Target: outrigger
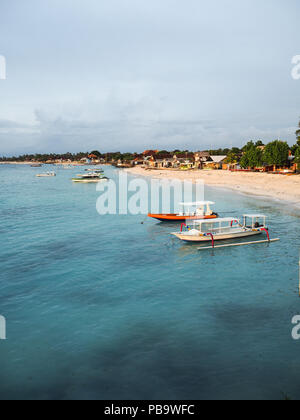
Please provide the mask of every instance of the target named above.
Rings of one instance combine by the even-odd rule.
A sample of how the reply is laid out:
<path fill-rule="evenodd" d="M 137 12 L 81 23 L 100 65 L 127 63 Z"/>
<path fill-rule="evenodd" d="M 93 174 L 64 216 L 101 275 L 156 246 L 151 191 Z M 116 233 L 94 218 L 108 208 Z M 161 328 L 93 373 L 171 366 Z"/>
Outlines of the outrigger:
<path fill-rule="evenodd" d="M 274 242 L 279 241 L 279 238 L 271 239 L 269 234 L 269 230 L 266 224 L 266 216 L 254 214 L 252 215 L 243 215 L 243 224 L 241 224 L 239 219 L 233 218 L 221 218 L 214 220 L 195 220 L 189 225 L 182 223 L 181 227 L 181 231 L 172 234 L 182 241 L 196 243 L 202 243 L 211 242 L 211 246 L 198 248 L 201 250 L 227 247 L 234 246 L 241 246 L 261 243 Z M 215 245 L 215 241 L 230 240 L 238 238 L 243 238 L 255 236 L 263 234 L 264 232 L 267 236 L 267 240 L 235 243 L 233 244 Z"/>
<path fill-rule="evenodd" d="M 162 222 L 182 222 L 192 220 L 197 220 L 201 219 L 205 220 L 209 219 L 209 220 L 218 218 L 220 216 L 211 210 L 211 206 L 216 203 L 209 201 L 197 201 L 199 202 L 184 203 L 180 203 L 180 205 L 183 209 L 183 212 L 176 214 L 153 214 L 149 213 L 148 217 L 156 219 Z"/>

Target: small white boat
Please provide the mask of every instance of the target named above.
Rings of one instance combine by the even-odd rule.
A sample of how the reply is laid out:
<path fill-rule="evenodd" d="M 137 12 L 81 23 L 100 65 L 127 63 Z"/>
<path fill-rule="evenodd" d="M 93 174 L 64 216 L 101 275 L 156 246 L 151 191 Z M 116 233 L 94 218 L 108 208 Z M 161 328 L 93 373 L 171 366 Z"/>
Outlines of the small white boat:
<path fill-rule="evenodd" d="M 103 177 L 101 174 L 95 173 L 88 173 L 86 174 L 81 174 L 77 175 L 77 178 L 73 178 L 72 181 L 75 183 L 95 183 L 104 182 L 108 180 L 108 178 L 107 177 Z"/>
<path fill-rule="evenodd" d="M 189 223 L 188 225 L 184 223 L 181 226 L 181 231 L 172 234 L 182 241 L 196 243 L 202 243 L 211 242 L 213 247 L 215 247 L 215 241 L 230 240 L 238 238 L 244 238 L 256 236 L 265 233 L 268 239 L 264 242 L 278 241 L 280 239 L 275 239 L 271 240 L 270 238 L 268 229 L 266 225 L 266 216 L 264 215 L 252 214 L 254 215 L 243 215 L 243 223 L 241 224 L 239 219 L 235 218 L 221 218 L 213 220 L 195 220 Z M 236 246 L 244 244 L 233 244 Z"/>
<path fill-rule="evenodd" d="M 46 172 L 48 173 L 38 174 L 37 173 L 36 177 L 55 177 L 56 175 L 56 173 L 52 172 Z"/>
<path fill-rule="evenodd" d="M 101 174 L 105 172 L 101 169 L 87 169 L 84 171 L 89 172 L 95 173 L 97 174 Z"/>

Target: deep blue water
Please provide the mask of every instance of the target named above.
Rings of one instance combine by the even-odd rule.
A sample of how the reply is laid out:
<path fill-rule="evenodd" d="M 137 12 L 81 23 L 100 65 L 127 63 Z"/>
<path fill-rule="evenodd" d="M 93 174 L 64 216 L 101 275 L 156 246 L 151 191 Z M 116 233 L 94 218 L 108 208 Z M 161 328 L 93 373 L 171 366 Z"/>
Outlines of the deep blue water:
<path fill-rule="evenodd" d="M 298 275 L 300 213 L 286 205 L 213 189 L 206 189 L 206 198 L 216 201 L 220 211 L 268 213 L 271 235 L 281 237 L 281 243 L 199 252 L 195 246 L 184 245 L 169 235 L 175 226 L 162 225 L 150 220 L 143 224 L 144 216 L 100 216 L 96 211 L 97 194 L 95 185 L 73 185 L 69 179 L 81 169 L 69 171 L 57 169 L 57 178 L 38 179 L 33 175 L 42 170 L 21 166 L 0 166 L 0 246 L 0 314 L 7 318 L 7 341 L 0 341 L 0 399 L 221 399 L 283 399 L 285 394 L 294 399 L 300 399 L 300 343 L 291 339 L 291 318 L 300 312 L 300 300 L 297 293 Z M 118 171 L 106 167 L 108 177 L 115 177 Z"/>

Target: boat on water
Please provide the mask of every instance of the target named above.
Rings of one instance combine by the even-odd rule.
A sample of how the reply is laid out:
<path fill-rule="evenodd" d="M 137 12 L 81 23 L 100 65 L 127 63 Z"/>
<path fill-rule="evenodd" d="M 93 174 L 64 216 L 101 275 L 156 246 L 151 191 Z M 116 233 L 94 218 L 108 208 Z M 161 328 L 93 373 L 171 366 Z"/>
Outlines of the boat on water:
<path fill-rule="evenodd" d="M 32 168 L 37 168 L 42 167 L 42 164 L 38 163 L 35 163 L 30 165 Z"/>
<path fill-rule="evenodd" d="M 182 222 L 192 220 L 208 220 L 215 219 L 219 217 L 219 215 L 211 210 L 211 206 L 215 205 L 215 203 L 211 201 L 197 201 L 199 202 L 184 203 L 180 203 L 180 205 L 183 209 L 182 213 L 176 214 L 153 214 L 149 213 L 147 217 L 153 218 L 162 222 Z"/>
<path fill-rule="evenodd" d="M 52 172 L 46 172 L 48 173 L 38 174 L 37 173 L 36 177 L 55 177 L 56 175 L 56 173 Z"/>
<path fill-rule="evenodd" d="M 105 172 L 101 169 L 85 169 L 86 172 L 90 172 L 98 174 L 102 174 Z"/>
<path fill-rule="evenodd" d="M 215 241 L 234 240 L 232 239 L 252 237 L 260 235 L 264 233 L 266 234 L 268 239 L 260 242 L 272 242 L 280 240 L 278 239 L 270 239 L 269 230 L 266 224 L 266 216 L 257 214 L 247 214 L 243 216 L 243 222 L 242 224 L 238 218 L 219 218 L 215 220 L 195 220 L 188 224 L 183 223 L 181 226 L 181 231 L 179 232 L 172 233 L 172 235 L 185 242 L 200 243 L 212 242 L 212 247 L 215 247 Z M 251 243 L 242 243 L 240 244 L 234 244 L 230 246 L 233 246 L 243 245 Z M 221 247 L 229 246 L 231 245 L 224 245 Z"/>
<path fill-rule="evenodd" d="M 77 175 L 77 178 L 73 178 L 72 181 L 75 183 L 95 183 L 104 182 L 108 181 L 108 178 L 101 175 L 102 174 L 96 173 L 89 173 L 85 174 L 81 174 Z"/>

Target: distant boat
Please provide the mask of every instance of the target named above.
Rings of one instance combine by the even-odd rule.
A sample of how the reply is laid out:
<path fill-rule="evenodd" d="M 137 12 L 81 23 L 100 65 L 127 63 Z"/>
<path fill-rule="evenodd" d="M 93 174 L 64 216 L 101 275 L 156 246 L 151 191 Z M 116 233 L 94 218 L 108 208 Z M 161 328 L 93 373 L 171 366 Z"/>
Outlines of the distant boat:
<path fill-rule="evenodd" d="M 56 173 L 52 172 L 46 172 L 48 173 L 38 174 L 37 173 L 36 177 L 55 177 L 56 175 Z"/>
<path fill-rule="evenodd" d="M 72 181 L 75 183 L 97 183 L 107 181 L 108 179 L 107 177 L 103 177 L 101 174 L 97 173 L 89 173 L 85 174 L 81 174 L 77 175 L 77 178 L 73 178 Z"/>
<path fill-rule="evenodd" d="M 33 163 L 35 164 L 31 164 L 31 167 L 35 168 L 42 167 L 42 164 L 38 163 Z"/>
<path fill-rule="evenodd" d="M 102 174 L 105 172 L 101 169 L 85 169 L 85 171 L 90 172 L 97 174 Z"/>

